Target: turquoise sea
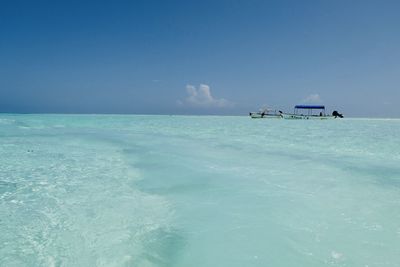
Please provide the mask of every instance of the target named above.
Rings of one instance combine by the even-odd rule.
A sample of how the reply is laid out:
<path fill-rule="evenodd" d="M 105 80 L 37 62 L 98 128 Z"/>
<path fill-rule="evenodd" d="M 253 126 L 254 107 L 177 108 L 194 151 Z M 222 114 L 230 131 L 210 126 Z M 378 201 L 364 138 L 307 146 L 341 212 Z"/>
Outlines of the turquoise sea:
<path fill-rule="evenodd" d="M 247 117 L 191 116 L 77 115 L 2 115 L 0 117 L 0 266 L 88 266 L 183 267 L 250 267 L 254 266 L 295 267 L 301 266 L 400 267 L 400 119 L 349 119 L 324 121 L 254 120 Z"/>

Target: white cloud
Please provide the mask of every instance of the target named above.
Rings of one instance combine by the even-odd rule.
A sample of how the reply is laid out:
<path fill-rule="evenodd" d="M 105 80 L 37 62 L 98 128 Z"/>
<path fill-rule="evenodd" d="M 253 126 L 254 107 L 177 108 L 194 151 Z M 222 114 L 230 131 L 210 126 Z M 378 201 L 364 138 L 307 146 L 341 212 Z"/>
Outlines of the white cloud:
<path fill-rule="evenodd" d="M 214 107 L 223 108 L 227 107 L 231 107 L 235 104 L 223 98 L 214 98 L 211 93 L 210 87 L 204 84 L 200 84 L 199 89 L 192 85 L 187 85 L 186 90 L 188 95 L 185 100 L 178 100 L 177 103 L 179 105 L 186 105 L 196 107 L 203 107 L 201 108 Z"/>
<path fill-rule="evenodd" d="M 317 104 L 322 103 L 322 100 L 320 96 L 318 95 L 320 94 L 311 94 L 309 95 L 304 99 L 303 100 L 304 103 L 313 104 Z"/>

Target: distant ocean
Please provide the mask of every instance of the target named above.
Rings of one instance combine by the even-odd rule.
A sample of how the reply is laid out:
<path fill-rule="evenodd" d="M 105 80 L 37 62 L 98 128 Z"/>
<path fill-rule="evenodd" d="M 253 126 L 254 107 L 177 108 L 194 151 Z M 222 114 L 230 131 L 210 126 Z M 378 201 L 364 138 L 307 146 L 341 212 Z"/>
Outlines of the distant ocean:
<path fill-rule="evenodd" d="M 295 121 L 272 119 L 253 120 L 247 117 L 95 115 L 4 115 L 0 116 L 0 266 L 76 266 L 197 267 L 299 267 L 339 266 L 344 267 L 400 267 L 400 119 L 349 119 L 322 121 Z"/>

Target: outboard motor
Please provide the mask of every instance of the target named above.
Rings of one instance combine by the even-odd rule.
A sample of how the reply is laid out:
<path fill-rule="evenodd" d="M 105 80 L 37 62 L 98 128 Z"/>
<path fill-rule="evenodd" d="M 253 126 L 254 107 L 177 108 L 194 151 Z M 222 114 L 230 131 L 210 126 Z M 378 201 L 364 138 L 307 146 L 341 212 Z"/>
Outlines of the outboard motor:
<path fill-rule="evenodd" d="M 334 118 L 340 117 L 338 118 L 343 118 L 343 115 L 339 113 L 339 112 L 335 110 L 335 111 L 332 112 L 332 116 L 336 117 Z"/>

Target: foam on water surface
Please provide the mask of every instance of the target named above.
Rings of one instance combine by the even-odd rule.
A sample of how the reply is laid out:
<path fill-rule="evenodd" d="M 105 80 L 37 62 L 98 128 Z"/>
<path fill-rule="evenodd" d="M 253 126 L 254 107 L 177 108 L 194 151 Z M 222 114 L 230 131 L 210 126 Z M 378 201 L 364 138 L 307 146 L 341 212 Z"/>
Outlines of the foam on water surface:
<path fill-rule="evenodd" d="M 400 266 L 400 120 L 349 119 L 324 121 L 252 120 L 246 117 L 232 117 L 85 115 L 0 115 L 0 266 L 273 266 Z"/>

